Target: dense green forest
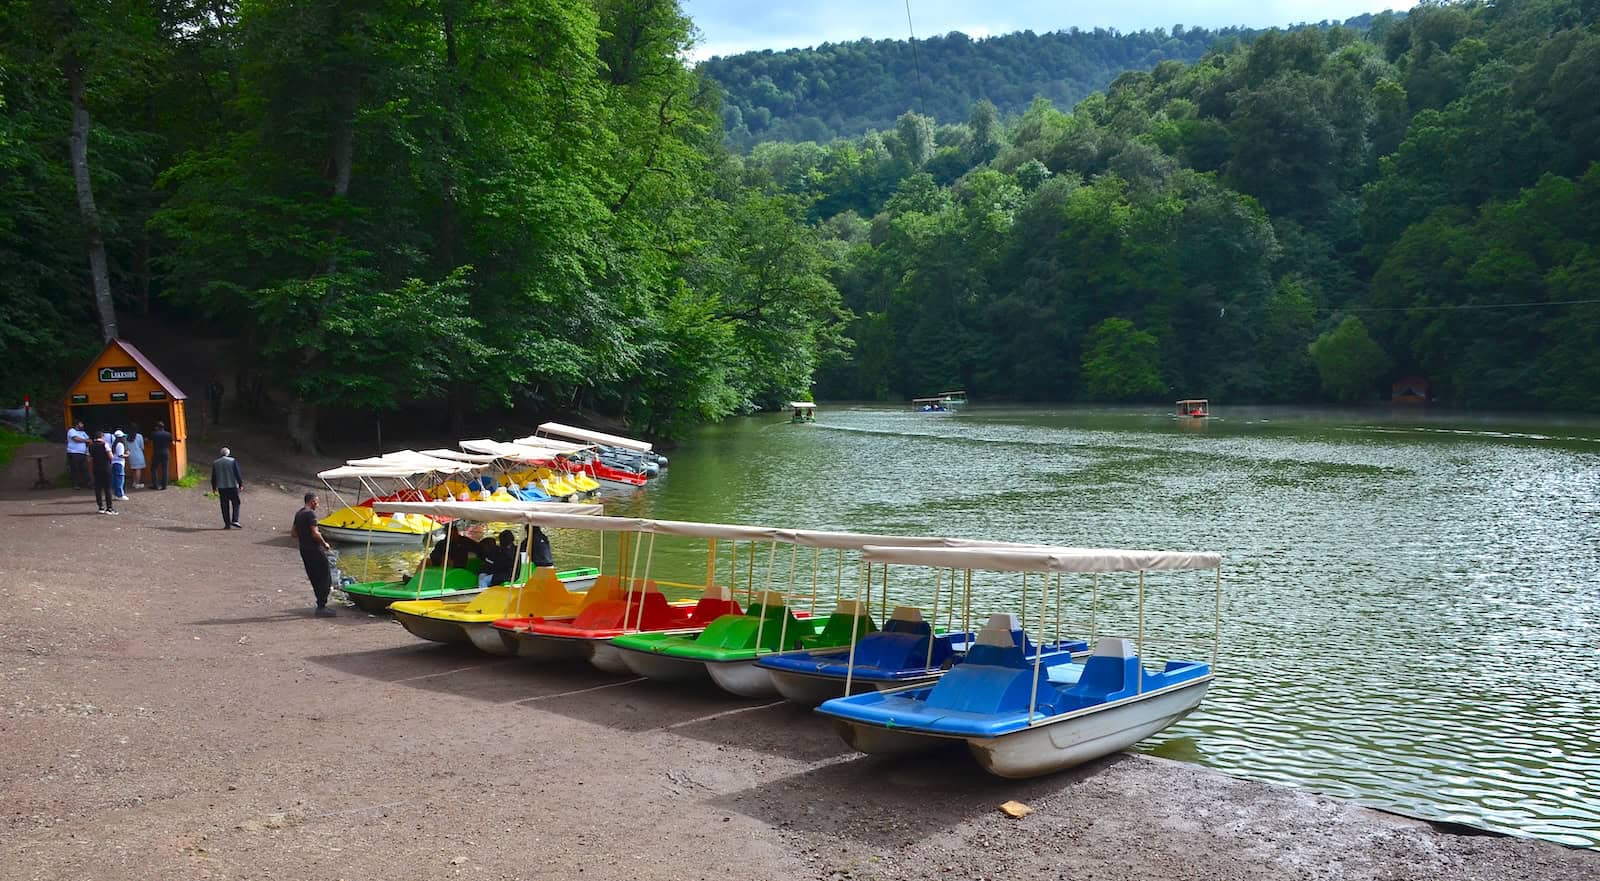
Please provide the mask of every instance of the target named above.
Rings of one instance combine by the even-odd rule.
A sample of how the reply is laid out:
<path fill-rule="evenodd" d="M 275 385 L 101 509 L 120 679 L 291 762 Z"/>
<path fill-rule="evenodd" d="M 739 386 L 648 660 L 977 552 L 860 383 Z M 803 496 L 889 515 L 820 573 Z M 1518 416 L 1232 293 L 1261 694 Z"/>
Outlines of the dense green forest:
<path fill-rule="evenodd" d="M 899 114 L 912 109 L 941 121 L 961 121 L 975 101 L 988 100 L 1005 115 L 1019 114 L 1037 96 L 1068 108 L 1127 70 L 1147 69 L 1164 60 L 1195 61 L 1220 40 L 1234 40 L 1251 32 L 1237 28 L 1214 30 L 1177 27 L 1125 34 L 1103 29 L 1036 34 L 1030 31 L 974 40 L 959 32 L 914 41 L 885 39 L 823 44 L 814 48 L 751 52 L 706 60 L 699 66 L 724 90 L 722 116 L 730 143 L 742 150 L 762 141 L 824 141 L 891 128 Z"/>
<path fill-rule="evenodd" d="M 0 7 L 0 382 L 7 404 L 60 389 L 123 315 L 158 313 L 171 320 L 200 319 L 239 337 L 241 355 L 271 388 L 293 439 L 314 444 L 318 415 L 370 413 L 418 399 L 440 401 L 456 414 L 518 401 L 551 407 L 580 403 L 618 414 L 652 435 L 807 392 L 816 363 L 841 346 L 839 296 L 828 277 L 825 257 L 796 200 L 743 185 L 725 150 L 714 89 L 681 62 L 691 26 L 675 3 L 656 0 L 96 0 L 19 0 Z"/>
<path fill-rule="evenodd" d="M 1133 400 L 1194 395 L 1237 401 L 1376 401 L 1397 376 L 1423 375 L 1440 401 L 1459 405 L 1595 409 L 1600 406 L 1600 198 L 1600 39 L 1595 0 L 1507 0 L 1500 2 L 1422 3 L 1407 16 L 1378 15 L 1364 32 L 1343 28 L 1270 31 L 1192 63 L 1162 62 L 1147 72 L 1127 72 L 1068 112 L 1042 99 L 1008 122 L 990 102 L 976 102 L 964 123 L 938 125 L 926 115 L 906 112 L 891 130 L 829 143 L 763 143 L 744 165 L 747 181 L 806 202 L 835 262 L 834 278 L 854 319 L 855 358 L 830 364 L 819 376 L 818 394 L 838 398 L 896 398 L 962 385 L 982 399 Z"/>
<path fill-rule="evenodd" d="M 151 315 L 232 332 L 299 443 L 313 444 L 319 421 L 428 401 L 458 416 L 506 405 L 597 407 L 655 435 L 800 395 L 895 398 L 962 384 L 981 399 L 1138 400 L 1197 395 L 1233 401 L 1377 400 L 1393 377 L 1421 373 L 1442 401 L 1460 405 L 1600 409 L 1600 49 L 1599 0 L 1425 3 L 1404 17 L 1376 16 L 1364 31 L 1339 27 L 1265 32 L 1187 63 L 1165 60 L 1067 108 L 1042 98 L 1014 116 L 981 99 L 953 123 L 903 110 L 891 128 L 829 143 L 759 143 L 745 156 L 727 148 L 716 84 L 682 63 L 692 26 L 667 0 L 363 0 L 333 5 L 315 0 L 21 0 L 0 7 L 0 385 L 7 403 L 59 389 L 124 315 Z"/>

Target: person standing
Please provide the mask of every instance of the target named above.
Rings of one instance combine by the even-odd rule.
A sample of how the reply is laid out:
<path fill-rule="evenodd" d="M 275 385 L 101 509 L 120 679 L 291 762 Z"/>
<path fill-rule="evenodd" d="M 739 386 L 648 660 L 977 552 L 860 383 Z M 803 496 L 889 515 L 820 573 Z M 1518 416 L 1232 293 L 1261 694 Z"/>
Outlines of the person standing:
<path fill-rule="evenodd" d="M 150 438 L 151 445 L 150 472 L 149 480 L 152 489 L 163 490 L 167 488 L 170 456 L 174 439 L 172 433 L 166 430 L 164 422 L 158 421 Z"/>
<path fill-rule="evenodd" d="M 335 611 L 327 606 L 331 588 L 332 576 L 328 558 L 331 548 L 329 544 L 320 534 L 317 515 L 318 497 L 314 492 L 306 492 L 303 498 L 304 506 L 295 515 L 291 532 L 297 540 L 301 559 L 314 594 L 316 606 L 313 614 L 320 617 L 331 617 L 336 615 Z"/>
<path fill-rule="evenodd" d="M 211 411 L 213 425 L 220 425 L 224 387 L 220 379 L 213 376 L 207 387 L 207 394 L 208 404 Z"/>
<path fill-rule="evenodd" d="M 117 514 L 114 508 L 114 495 L 112 491 L 112 466 L 111 449 L 106 442 L 103 433 L 89 440 L 87 445 L 93 485 L 99 514 Z"/>
<path fill-rule="evenodd" d="M 137 423 L 130 423 L 130 432 L 131 436 L 128 440 L 128 469 L 131 473 L 132 479 L 136 488 L 145 489 L 145 479 L 146 457 L 145 449 L 146 439 L 140 431 Z"/>
<path fill-rule="evenodd" d="M 69 472 L 73 488 L 78 491 L 84 488 L 91 482 L 88 467 L 88 449 L 89 435 L 83 429 L 84 424 L 81 419 L 74 422 L 73 426 L 68 429 L 66 448 Z"/>
<path fill-rule="evenodd" d="M 240 492 L 243 486 L 241 471 L 229 448 L 223 447 L 220 451 L 220 457 L 213 462 L 211 476 L 211 487 L 217 493 L 225 528 L 243 528 L 238 521 L 240 514 Z"/>
<path fill-rule="evenodd" d="M 125 501 L 129 498 L 125 495 L 126 469 L 129 455 L 126 440 L 126 434 L 120 429 L 116 429 L 113 434 L 111 450 L 112 487 L 116 500 Z"/>

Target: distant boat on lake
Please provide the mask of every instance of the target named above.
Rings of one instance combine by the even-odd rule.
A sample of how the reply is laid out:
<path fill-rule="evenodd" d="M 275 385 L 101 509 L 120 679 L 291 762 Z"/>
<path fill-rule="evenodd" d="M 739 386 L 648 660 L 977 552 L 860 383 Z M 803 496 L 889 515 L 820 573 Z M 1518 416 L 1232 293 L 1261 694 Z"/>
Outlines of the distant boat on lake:
<path fill-rule="evenodd" d="M 1205 399 L 1184 399 L 1176 402 L 1176 418 L 1210 418 L 1209 401 Z"/>

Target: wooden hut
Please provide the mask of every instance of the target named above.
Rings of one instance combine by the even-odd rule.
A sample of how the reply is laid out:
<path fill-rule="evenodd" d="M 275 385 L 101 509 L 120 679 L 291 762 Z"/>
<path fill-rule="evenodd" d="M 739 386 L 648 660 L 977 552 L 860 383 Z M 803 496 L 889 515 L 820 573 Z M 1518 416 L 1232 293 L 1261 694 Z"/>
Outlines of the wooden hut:
<path fill-rule="evenodd" d="M 126 340 L 112 339 L 67 391 L 64 410 L 66 426 L 81 418 L 90 431 L 109 428 L 125 428 L 136 422 L 146 438 L 146 459 L 149 455 L 148 439 L 157 422 L 164 422 L 175 438 L 169 470 L 174 481 L 187 472 L 185 401 L 187 396 L 142 353 Z"/>

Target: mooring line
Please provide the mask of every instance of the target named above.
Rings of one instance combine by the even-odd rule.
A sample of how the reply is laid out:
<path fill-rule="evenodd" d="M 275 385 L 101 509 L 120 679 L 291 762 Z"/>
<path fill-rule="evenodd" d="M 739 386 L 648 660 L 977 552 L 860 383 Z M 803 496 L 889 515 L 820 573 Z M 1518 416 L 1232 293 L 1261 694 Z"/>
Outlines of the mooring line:
<path fill-rule="evenodd" d="M 609 683 L 582 689 L 537 696 L 518 700 L 512 703 L 519 704 L 529 703 L 542 700 L 576 695 L 629 685 L 639 682 L 645 681 L 645 677 L 638 677 L 624 681 Z"/>
<path fill-rule="evenodd" d="M 776 701 L 749 707 L 743 707 L 724 711 L 666 726 L 664 730 L 670 730 L 700 723 L 736 714 L 778 706 L 787 703 L 783 698 Z"/>

